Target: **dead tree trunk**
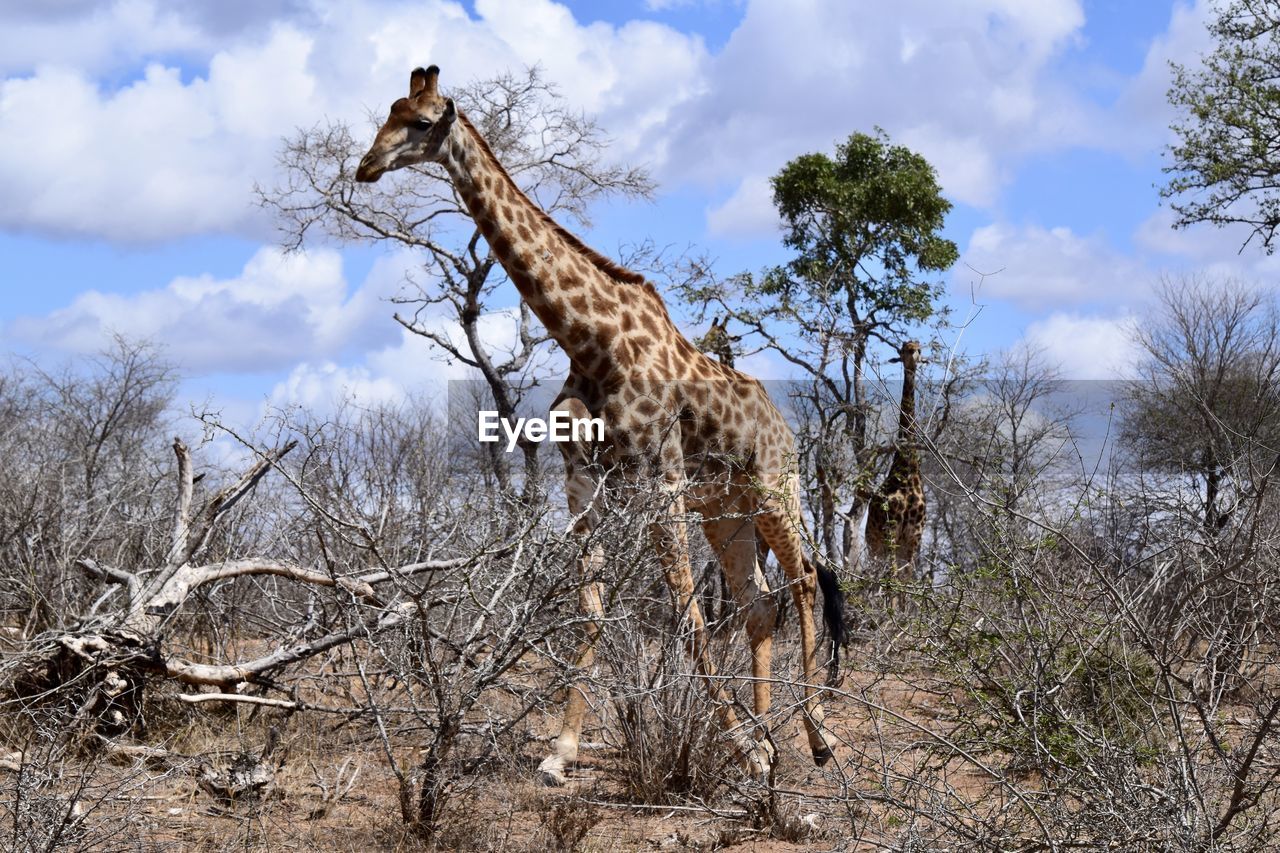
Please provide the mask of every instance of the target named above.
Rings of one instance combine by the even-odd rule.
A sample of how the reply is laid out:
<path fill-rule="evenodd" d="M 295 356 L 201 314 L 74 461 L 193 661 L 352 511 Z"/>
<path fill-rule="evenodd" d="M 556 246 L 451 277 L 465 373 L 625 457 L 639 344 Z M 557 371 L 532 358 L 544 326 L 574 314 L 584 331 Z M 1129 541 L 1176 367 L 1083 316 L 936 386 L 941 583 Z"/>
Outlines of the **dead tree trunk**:
<path fill-rule="evenodd" d="M 465 558 L 424 562 L 344 576 L 283 561 L 254 557 L 202 564 L 196 561 L 217 524 L 297 443 L 291 442 L 264 454 L 235 481 L 211 496 L 198 509 L 193 506 L 195 480 L 188 448 L 177 438 L 172 446 L 177 457 L 178 492 L 168 553 L 164 564 L 158 568 L 130 571 L 86 558 L 76 564 L 92 577 L 123 587 L 126 599 L 108 614 L 98 614 L 104 595 L 70 632 L 39 635 L 0 669 L 0 697 L 26 704 L 71 700 L 79 723 L 89 723 L 102 734 L 114 735 L 140 727 L 143 693 L 150 678 L 170 678 L 182 683 L 230 688 L 264 680 L 274 671 L 346 643 L 399 625 L 432 603 L 393 596 L 384 602 L 374 589 L 379 584 L 437 570 L 459 568 L 494 552 L 484 552 Z M 317 638 L 286 644 L 258 659 L 220 665 L 191 662 L 169 654 L 164 645 L 165 631 L 196 589 L 213 582 L 251 575 L 284 577 L 297 582 L 340 589 L 367 606 L 343 628 Z"/>

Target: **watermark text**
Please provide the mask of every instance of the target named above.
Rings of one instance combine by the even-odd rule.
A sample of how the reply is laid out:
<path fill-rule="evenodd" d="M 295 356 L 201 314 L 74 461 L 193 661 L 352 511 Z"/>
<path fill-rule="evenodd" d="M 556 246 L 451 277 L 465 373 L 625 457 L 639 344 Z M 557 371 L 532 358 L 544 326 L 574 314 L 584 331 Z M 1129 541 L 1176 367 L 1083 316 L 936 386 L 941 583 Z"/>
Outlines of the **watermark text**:
<path fill-rule="evenodd" d="M 498 412 L 482 410 L 478 412 L 478 440 L 483 443 L 494 443 L 506 438 L 506 451 L 511 452 L 518 446 L 521 437 L 530 442 L 604 441 L 604 421 L 600 418 L 575 418 L 565 411 L 553 410 L 547 419 L 517 417 L 514 422 L 500 417 Z"/>

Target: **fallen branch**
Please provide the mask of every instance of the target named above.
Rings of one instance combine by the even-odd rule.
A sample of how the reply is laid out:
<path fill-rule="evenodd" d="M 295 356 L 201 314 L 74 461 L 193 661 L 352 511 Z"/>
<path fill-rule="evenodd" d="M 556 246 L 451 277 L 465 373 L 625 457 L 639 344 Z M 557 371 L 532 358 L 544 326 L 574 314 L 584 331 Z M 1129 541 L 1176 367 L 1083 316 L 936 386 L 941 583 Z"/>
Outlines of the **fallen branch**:
<path fill-rule="evenodd" d="M 295 644 L 253 661 L 230 665 L 211 665 L 172 660 L 165 662 L 165 671 L 167 675 L 184 683 L 225 687 L 244 682 L 251 682 L 271 671 L 302 660 L 355 639 L 381 632 L 399 625 L 418 612 L 419 604 L 411 601 L 403 602 L 388 610 L 375 623 L 362 622 L 346 630 L 331 633 L 317 640 Z M 446 601 L 442 599 L 421 606 L 433 606 Z"/>
<path fill-rule="evenodd" d="M 290 700 L 228 693 L 206 693 L 204 694 L 180 694 L 176 697 L 181 701 L 190 704 L 198 704 L 212 701 L 242 703 L 281 708 L 292 710 L 336 710 Z"/>

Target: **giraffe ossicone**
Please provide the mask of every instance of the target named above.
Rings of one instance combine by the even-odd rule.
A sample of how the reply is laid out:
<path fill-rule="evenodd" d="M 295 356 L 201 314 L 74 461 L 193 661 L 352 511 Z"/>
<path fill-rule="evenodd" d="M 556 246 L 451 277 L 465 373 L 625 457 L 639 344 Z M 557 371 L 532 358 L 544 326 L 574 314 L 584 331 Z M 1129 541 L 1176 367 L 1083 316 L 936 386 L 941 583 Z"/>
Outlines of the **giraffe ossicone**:
<path fill-rule="evenodd" d="M 719 725 L 737 739 L 742 766 L 757 775 L 767 774 L 775 756 L 763 729 L 771 702 L 774 605 L 757 559 L 756 536 L 760 536 L 777 557 L 798 610 L 803 672 L 803 720 L 815 763 L 824 764 L 834 752 L 817 686 L 821 664 L 813 613 L 818 589 L 823 593 L 834 668 L 841 637 L 840 590 L 832 571 L 813 564 L 804 552 L 793 432 L 759 381 L 702 355 L 675 327 L 657 290 L 641 276 L 591 249 L 540 209 L 519 189 L 467 117 L 438 90 L 439 68 L 414 69 L 407 96 L 396 100 L 354 177 L 373 182 L 389 171 L 424 162 L 441 163 L 497 261 L 503 266 L 522 298 L 567 355 L 571 370 L 551 410 L 572 419 L 603 419 L 605 441 L 560 443 L 566 469 L 566 497 L 581 534 L 591 530 L 602 470 L 621 470 L 631 490 L 651 483 L 665 503 L 649 532 L 675 605 L 687 622 L 690 653 L 716 704 Z M 752 656 L 753 727 L 741 726 L 724 680 L 717 679 L 693 582 L 685 520 L 690 509 L 702 515 L 704 532 L 717 554 L 738 607 L 744 612 Z M 577 673 L 590 668 L 603 615 L 603 554 L 597 545 L 580 555 L 579 607 L 589 619 L 574 662 Z M 571 686 L 559 737 L 539 769 L 542 780 L 559 785 L 575 758 L 586 704 L 582 686 Z M 644 480 L 627 473 L 640 471 L 653 476 Z"/>

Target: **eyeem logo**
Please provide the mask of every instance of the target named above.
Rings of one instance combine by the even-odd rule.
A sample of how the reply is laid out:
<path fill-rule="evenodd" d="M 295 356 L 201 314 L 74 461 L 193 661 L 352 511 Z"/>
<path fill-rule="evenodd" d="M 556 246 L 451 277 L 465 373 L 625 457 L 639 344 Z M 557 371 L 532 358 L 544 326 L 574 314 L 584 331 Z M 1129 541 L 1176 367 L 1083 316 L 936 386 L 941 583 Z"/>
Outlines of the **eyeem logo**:
<path fill-rule="evenodd" d="M 478 440 L 483 443 L 493 443 L 501 440 L 500 429 L 507 439 L 506 451 L 511 452 L 516 448 L 521 436 L 532 442 L 604 441 L 604 421 L 599 418 L 573 418 L 566 412 L 557 410 L 551 411 L 549 419 L 535 418 L 516 418 L 514 425 L 507 419 L 501 418 L 498 412 L 482 410 L 478 412 Z"/>

